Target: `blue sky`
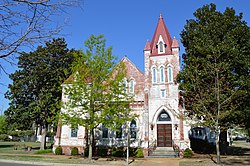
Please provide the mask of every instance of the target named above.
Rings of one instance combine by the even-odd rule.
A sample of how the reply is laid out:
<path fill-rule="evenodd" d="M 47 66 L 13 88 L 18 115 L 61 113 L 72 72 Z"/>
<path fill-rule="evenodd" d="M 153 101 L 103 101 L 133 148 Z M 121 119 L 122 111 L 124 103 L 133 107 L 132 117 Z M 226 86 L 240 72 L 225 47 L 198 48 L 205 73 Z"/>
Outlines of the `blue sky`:
<path fill-rule="evenodd" d="M 147 40 L 151 41 L 160 13 L 162 13 L 163 17 L 171 36 L 176 38 L 180 41 L 180 34 L 185 24 L 188 19 L 194 18 L 193 13 L 199 8 L 206 4 L 215 3 L 218 11 L 224 11 L 228 7 L 233 7 L 237 13 L 242 12 L 244 17 L 242 18 L 250 25 L 250 0 L 170 0 L 125 0 L 121 1 L 115 0 L 85 0 L 82 9 L 76 8 L 67 11 L 68 15 L 67 16 L 69 21 L 67 26 L 64 28 L 63 33 L 66 34 L 65 38 L 69 48 L 84 49 L 84 42 L 91 34 L 98 35 L 103 33 L 107 41 L 107 45 L 113 47 L 113 54 L 117 56 L 120 60 L 125 55 L 143 71 L 143 49 Z M 7 90 L 7 86 L 0 86 L 0 111 L 4 110 L 8 108 L 8 100 L 4 99 L 4 94 Z M 1 73 L 0 83 L 7 85 L 11 82 L 5 74 Z M 4 64 L 5 68 L 9 73 L 14 72 L 15 67 Z M 184 51 L 184 48 L 180 42 L 181 49 L 181 55 Z M 62 20 L 60 17 L 56 20 Z M 1 61 L 2 64 L 5 63 Z"/>

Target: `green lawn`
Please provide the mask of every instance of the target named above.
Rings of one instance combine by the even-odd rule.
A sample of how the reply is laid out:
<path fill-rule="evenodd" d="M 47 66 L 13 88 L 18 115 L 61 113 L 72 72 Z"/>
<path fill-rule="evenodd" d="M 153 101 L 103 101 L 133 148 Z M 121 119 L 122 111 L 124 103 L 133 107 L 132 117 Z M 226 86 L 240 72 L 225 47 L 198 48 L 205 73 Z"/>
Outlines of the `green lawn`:
<path fill-rule="evenodd" d="M 40 143 L 36 142 L 0 142 L 0 155 L 1 153 L 18 154 L 22 154 L 33 153 L 38 150 L 39 150 L 40 146 Z M 27 147 L 30 146 L 32 150 L 33 151 L 27 151 Z"/>
<path fill-rule="evenodd" d="M 74 164 L 83 162 L 82 161 L 82 158 L 61 155 L 61 156 L 54 155 L 52 152 L 48 154 L 49 153 L 43 154 L 36 154 L 36 152 L 38 152 L 40 148 L 40 143 L 38 142 L 0 142 L 0 159 L 12 160 L 27 161 L 39 161 L 63 163 L 70 163 Z M 28 151 L 26 147 L 28 146 L 30 146 L 32 147 L 31 151 Z M 50 147 L 51 143 L 47 143 L 48 147 Z M 15 147 L 17 147 L 17 150 L 15 150 Z"/>

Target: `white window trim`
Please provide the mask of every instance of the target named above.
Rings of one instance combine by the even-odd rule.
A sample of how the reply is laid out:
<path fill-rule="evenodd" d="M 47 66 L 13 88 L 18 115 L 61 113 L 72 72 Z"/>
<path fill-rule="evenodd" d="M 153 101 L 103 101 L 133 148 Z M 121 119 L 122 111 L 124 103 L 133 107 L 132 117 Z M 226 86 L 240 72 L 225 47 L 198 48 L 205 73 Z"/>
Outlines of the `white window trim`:
<path fill-rule="evenodd" d="M 129 82 L 129 93 L 133 94 L 135 90 L 135 80 L 132 78 Z M 131 89 L 131 84 L 133 81 L 132 90 Z"/>
<path fill-rule="evenodd" d="M 167 69 L 168 77 L 168 82 L 171 83 L 173 82 L 173 66 L 172 65 L 168 65 Z M 171 81 L 170 78 L 170 73 L 171 75 Z M 171 72 L 169 71 L 171 68 Z"/>
<path fill-rule="evenodd" d="M 164 54 L 165 52 L 165 44 L 166 44 L 163 39 L 161 34 L 159 37 L 159 39 L 157 43 L 158 50 L 158 54 Z M 161 53 L 160 48 L 160 43 L 162 43 L 163 47 L 163 51 Z"/>
<path fill-rule="evenodd" d="M 156 66 L 154 66 L 151 68 L 152 76 L 152 83 L 157 83 L 157 70 Z M 155 68 L 155 72 L 154 74 L 154 70 Z M 155 81 L 154 79 L 155 76 Z"/>
<path fill-rule="evenodd" d="M 165 83 L 165 80 L 167 80 L 165 79 L 165 67 L 162 65 L 159 67 L 159 74 L 160 74 L 160 83 Z M 162 75 L 162 69 L 163 69 L 163 75 Z M 163 76 L 163 77 L 162 77 Z"/>

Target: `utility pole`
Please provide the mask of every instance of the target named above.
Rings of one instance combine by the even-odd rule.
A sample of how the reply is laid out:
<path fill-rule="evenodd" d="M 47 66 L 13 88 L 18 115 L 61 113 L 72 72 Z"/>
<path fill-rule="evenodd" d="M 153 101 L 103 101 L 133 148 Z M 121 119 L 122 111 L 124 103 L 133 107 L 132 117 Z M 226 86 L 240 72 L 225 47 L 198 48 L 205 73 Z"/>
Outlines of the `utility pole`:
<path fill-rule="evenodd" d="M 127 122 L 127 161 L 126 159 L 127 163 L 127 166 L 129 165 L 129 122 Z"/>
<path fill-rule="evenodd" d="M 126 165 L 128 166 L 129 164 L 129 137 L 130 135 L 129 130 L 130 132 L 129 127 L 129 122 L 128 120 L 126 124 L 128 125 L 126 125 L 127 129 L 127 154 Z M 128 116 L 128 110 L 127 112 L 127 118 Z"/>

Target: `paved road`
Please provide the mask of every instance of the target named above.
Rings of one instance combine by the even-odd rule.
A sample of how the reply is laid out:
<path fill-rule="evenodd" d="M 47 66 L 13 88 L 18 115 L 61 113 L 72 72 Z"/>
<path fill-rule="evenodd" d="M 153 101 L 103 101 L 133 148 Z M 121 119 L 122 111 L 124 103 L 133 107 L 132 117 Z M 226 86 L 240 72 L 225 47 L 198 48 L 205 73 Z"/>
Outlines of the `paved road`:
<path fill-rule="evenodd" d="M 31 166 L 27 163 L 19 163 L 13 162 L 15 163 L 5 162 L 0 162 L 0 166 Z M 42 166 L 40 165 L 36 165 L 32 164 L 32 166 Z"/>

